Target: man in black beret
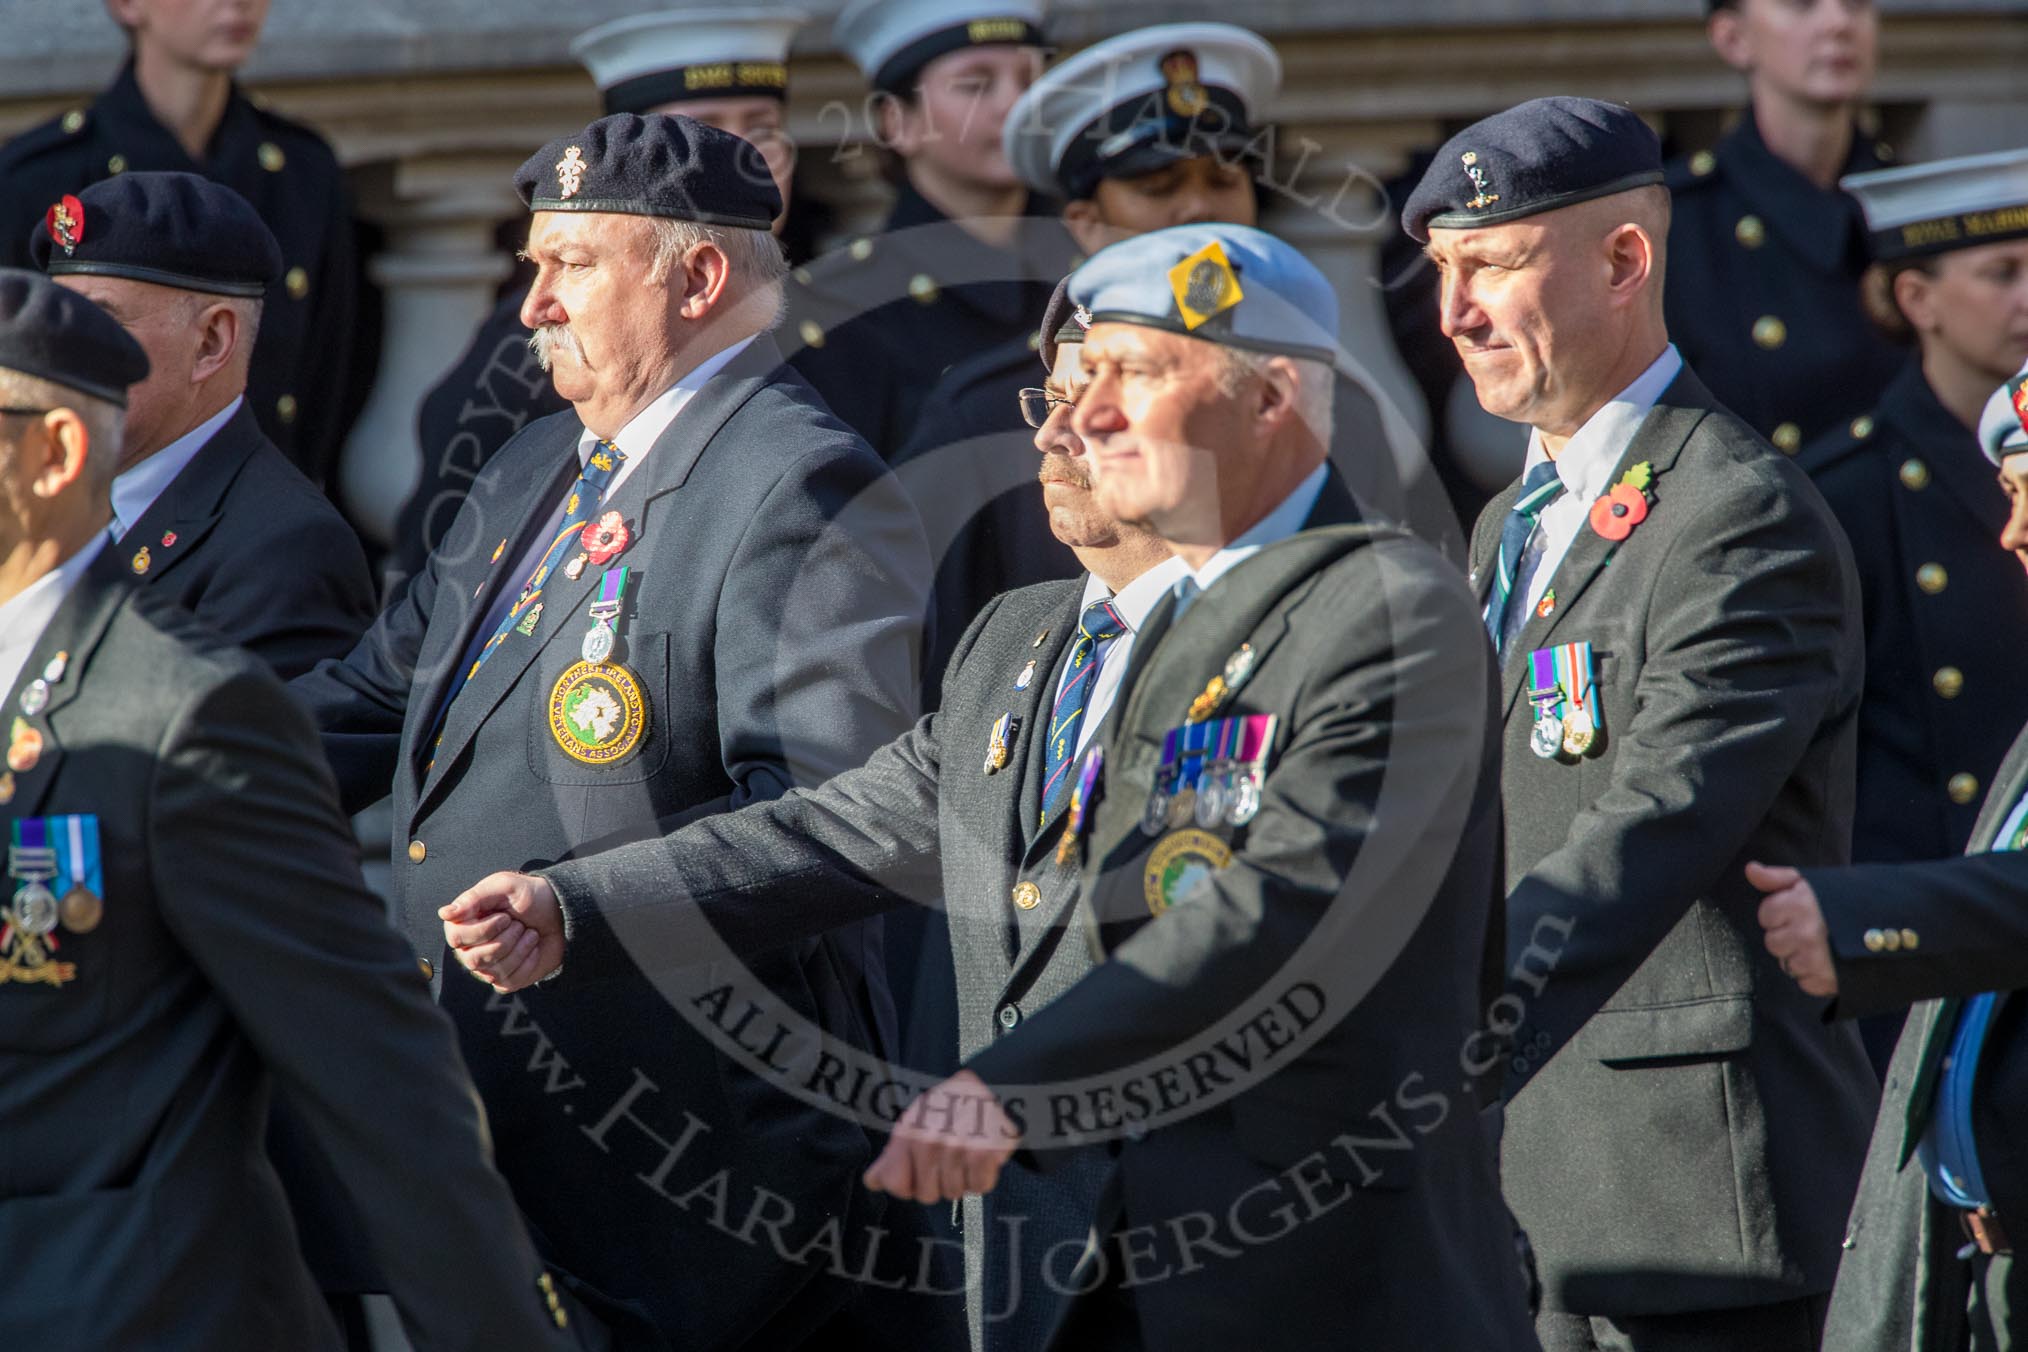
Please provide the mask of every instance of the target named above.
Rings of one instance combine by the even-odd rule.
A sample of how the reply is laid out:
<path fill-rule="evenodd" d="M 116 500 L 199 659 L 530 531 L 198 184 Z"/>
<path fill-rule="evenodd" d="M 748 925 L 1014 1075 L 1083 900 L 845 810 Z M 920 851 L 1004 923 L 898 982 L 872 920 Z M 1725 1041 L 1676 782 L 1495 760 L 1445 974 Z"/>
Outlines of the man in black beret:
<path fill-rule="evenodd" d="M 263 430 L 315 484 L 327 485 L 372 371 L 353 355 L 362 280 L 348 189 L 331 148 L 314 130 L 256 105 L 235 81 L 235 71 L 253 55 L 268 7 L 266 0 L 231 7 L 178 0 L 103 0 L 108 14 L 126 35 L 130 53 L 115 79 L 86 107 L 72 108 L 24 132 L 0 148 L 0 264 L 29 267 L 30 228 L 62 194 L 80 194 L 88 184 L 139 171 L 189 171 L 228 186 L 248 200 L 280 243 L 282 264 L 250 366 L 248 401 Z"/>
<path fill-rule="evenodd" d="M 532 212 L 527 251 L 538 270 L 521 317 L 569 410 L 529 422 L 478 475 L 447 536 L 352 652 L 297 680 L 353 809 L 393 793 L 396 912 L 429 969 L 444 966 L 439 908 L 479 878 L 767 798 L 852 765 L 914 721 L 915 655 L 929 564 L 919 522 L 876 456 L 783 361 L 771 338 L 786 264 L 770 228 L 781 200 L 762 153 L 740 138 L 681 116 L 613 114 L 542 148 L 519 169 L 515 185 Z M 502 1167 L 572 1299 L 625 1348 L 796 1346 L 859 1292 L 816 1251 L 795 1259 L 825 1221 L 856 1236 L 884 1210 L 857 1182 L 874 1149 L 865 1126 L 784 1093 L 773 1069 L 720 1048 L 688 1002 L 673 1007 L 620 946 L 588 947 L 543 988 L 509 999 L 454 968 L 435 977 L 489 1111 Z M 800 1037 L 822 1032 L 886 1056 L 894 1038 L 875 921 L 770 952 L 751 967 Z M 789 1205 L 777 1243 L 742 1241 L 738 1217 Z M 724 1170 L 722 1207 L 678 1201 Z"/>
<path fill-rule="evenodd" d="M 1403 213 L 1441 274 L 1441 320 L 1486 411 L 1531 427 L 1524 476 L 1487 506 L 1471 541 L 1472 574 L 1503 672 L 1508 978 L 1486 1026 L 1511 1040 L 1502 1184 L 1538 1255 L 1544 1298 L 1538 1329 L 1549 1352 L 1776 1349 L 1815 1352 L 1878 1088 L 1856 1034 L 1821 1021 L 1821 1005 L 1785 981 L 1761 942 L 1743 862 L 1772 854 L 1808 867 L 1849 858 L 1860 647 L 1856 578 L 1844 534 L 1798 469 L 1714 401 L 1668 339 L 1662 301 L 1669 205 L 1656 137 L 1628 110 L 1590 100 L 1552 97 L 1527 103 L 1466 128 L 1440 151 Z"/>
<path fill-rule="evenodd" d="M 297 1251 L 297 1225 L 262 1144 L 271 1098 L 289 1098 L 358 1206 L 368 1240 L 387 1266 L 406 1329 L 416 1348 L 562 1350 L 561 1307 L 484 1147 L 484 1125 L 449 1029 L 358 868 L 355 845 L 310 725 L 268 669 L 147 589 L 103 566 L 126 390 L 150 371 L 143 349 L 93 303 L 36 273 L 0 268 L 0 681 L 6 749 L 0 772 L 0 830 L 8 843 L 0 922 L 0 1119 L 8 1123 L 7 1167 L 0 1183 L 0 1260 L 10 1274 L 5 1305 L 10 1340 L 23 1347 L 161 1348 L 168 1352 L 336 1352 L 337 1332 Z"/>
<path fill-rule="evenodd" d="M 129 392 L 126 432 L 112 494 L 114 551 L 121 568 L 266 661 L 284 680 L 350 648 L 374 615 L 374 587 L 359 540 L 334 507 L 267 438 L 245 397 L 250 364 L 270 296 L 283 271 L 279 246 L 252 206 L 231 189 L 191 173 L 135 171 L 53 201 L 29 244 L 35 266 L 111 313 L 150 356 L 151 374 Z"/>

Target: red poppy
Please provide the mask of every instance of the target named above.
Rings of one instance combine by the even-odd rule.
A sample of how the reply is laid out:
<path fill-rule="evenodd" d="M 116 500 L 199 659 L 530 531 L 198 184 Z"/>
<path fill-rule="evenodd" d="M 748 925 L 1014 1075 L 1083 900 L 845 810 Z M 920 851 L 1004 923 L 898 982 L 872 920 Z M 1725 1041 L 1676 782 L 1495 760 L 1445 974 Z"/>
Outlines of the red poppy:
<path fill-rule="evenodd" d="M 588 564 L 595 566 L 602 566 L 623 551 L 631 541 L 631 535 L 619 511 L 608 511 L 594 521 L 587 524 L 580 533 L 579 542 L 586 554 Z"/>
<path fill-rule="evenodd" d="M 1600 537 L 1616 542 L 1625 540 L 1648 513 L 1648 504 L 1644 494 L 1629 484 L 1622 483 L 1614 486 L 1607 495 L 1593 503 L 1590 514 L 1591 527 Z"/>

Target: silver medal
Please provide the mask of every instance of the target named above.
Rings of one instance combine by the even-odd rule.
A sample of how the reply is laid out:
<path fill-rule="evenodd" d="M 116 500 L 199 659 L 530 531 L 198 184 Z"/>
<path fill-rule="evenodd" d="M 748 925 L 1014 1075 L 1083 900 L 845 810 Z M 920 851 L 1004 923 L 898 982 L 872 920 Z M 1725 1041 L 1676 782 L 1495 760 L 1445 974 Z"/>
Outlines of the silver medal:
<path fill-rule="evenodd" d="M 1258 768 L 1249 768 L 1238 777 L 1226 808 L 1226 821 L 1232 826 L 1244 826 L 1257 815 L 1261 800 L 1261 777 Z"/>
<path fill-rule="evenodd" d="M 1193 805 L 1193 819 L 1200 828 L 1210 829 L 1222 821 L 1229 796 L 1229 779 L 1222 762 L 1212 762 L 1200 777 L 1196 799 Z"/>
<path fill-rule="evenodd" d="M 602 665 L 614 650 L 616 634 L 604 618 L 600 618 L 585 635 L 581 644 L 581 658 L 591 665 Z"/>
<path fill-rule="evenodd" d="M 52 891 L 40 881 L 28 883 L 15 893 L 13 899 L 13 912 L 16 924 L 27 933 L 38 936 L 49 934 L 57 925 L 59 912 L 57 899 Z"/>
<path fill-rule="evenodd" d="M 1563 721 L 1556 715 L 1544 712 L 1538 715 L 1530 733 L 1530 749 L 1535 756 L 1545 759 L 1555 759 L 1562 750 L 1564 735 Z"/>
<path fill-rule="evenodd" d="M 19 705 L 23 714 L 32 717 L 40 713 L 47 706 L 49 695 L 49 686 L 46 680 L 39 678 L 34 680 L 22 690 L 19 699 Z"/>
<path fill-rule="evenodd" d="M 1159 784 L 1149 795 L 1139 824 L 1142 832 L 1149 837 L 1159 836 L 1167 825 L 1169 810 L 1169 796 Z"/>

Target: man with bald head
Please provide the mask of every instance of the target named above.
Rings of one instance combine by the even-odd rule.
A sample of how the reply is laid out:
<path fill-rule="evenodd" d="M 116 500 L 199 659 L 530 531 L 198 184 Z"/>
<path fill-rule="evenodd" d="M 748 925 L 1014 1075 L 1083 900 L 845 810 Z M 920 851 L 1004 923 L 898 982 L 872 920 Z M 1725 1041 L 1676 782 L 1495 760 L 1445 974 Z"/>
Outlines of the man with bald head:
<path fill-rule="evenodd" d="M 1506 990 L 1487 1012 L 1487 1030 L 1510 1039 L 1502 1183 L 1539 1259 L 1545 1298 L 1537 1329 L 1550 1352 L 1815 1349 L 1878 1089 L 1855 1033 L 1823 1023 L 1820 1003 L 1785 980 L 1762 944 L 1743 862 L 1775 850 L 1798 864 L 1837 865 L 1849 858 L 1860 659 L 1856 576 L 1844 536 L 1802 473 L 1714 400 L 1668 340 L 1662 298 L 1669 206 L 1655 136 L 1627 110 L 1587 99 L 1533 100 L 1465 129 L 1441 151 L 1402 215 L 1441 273 L 1442 323 L 1488 411 L 1532 427 L 1525 474 L 1481 515 L 1470 552 L 1485 625 L 1501 661 L 1508 910 Z"/>

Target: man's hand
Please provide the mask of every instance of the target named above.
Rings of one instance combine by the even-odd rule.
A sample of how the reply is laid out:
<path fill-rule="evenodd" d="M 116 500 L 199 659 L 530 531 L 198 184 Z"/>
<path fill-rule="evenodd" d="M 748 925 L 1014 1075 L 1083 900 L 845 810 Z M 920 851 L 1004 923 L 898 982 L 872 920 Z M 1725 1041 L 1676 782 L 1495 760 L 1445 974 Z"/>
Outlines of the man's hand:
<path fill-rule="evenodd" d="M 973 1073 L 965 1069 L 919 1097 L 904 1111 L 883 1151 L 863 1177 L 868 1188 L 929 1204 L 993 1190 L 1001 1169 L 1018 1144 L 1019 1133 L 989 1088 Z"/>
<path fill-rule="evenodd" d="M 439 910 L 448 946 L 467 970 L 502 994 L 522 989 L 552 974 L 562 965 L 564 954 L 563 922 L 559 903 L 548 881 L 529 875 L 501 871 L 486 878 Z"/>
<path fill-rule="evenodd" d="M 1804 992 L 1816 996 L 1835 996 L 1839 989 L 1826 926 L 1816 894 L 1797 869 L 1749 862 L 1746 867 L 1747 880 L 1766 894 L 1758 910 L 1758 919 L 1765 932 L 1764 945 Z"/>

